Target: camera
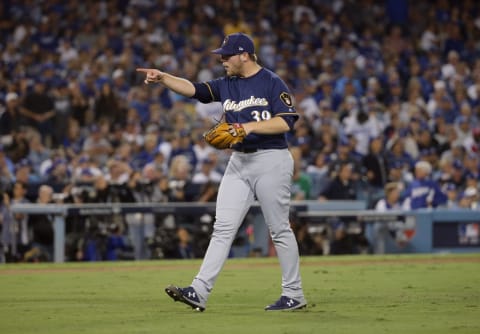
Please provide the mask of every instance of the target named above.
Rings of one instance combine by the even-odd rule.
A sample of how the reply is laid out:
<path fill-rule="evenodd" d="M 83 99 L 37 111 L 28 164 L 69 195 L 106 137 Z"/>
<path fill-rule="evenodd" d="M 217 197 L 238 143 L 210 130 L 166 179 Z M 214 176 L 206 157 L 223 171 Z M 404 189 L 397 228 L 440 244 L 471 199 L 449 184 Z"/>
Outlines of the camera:
<path fill-rule="evenodd" d="M 66 194 L 62 193 L 53 193 L 52 196 L 52 200 L 55 202 L 63 202 L 67 196 Z"/>
<path fill-rule="evenodd" d="M 172 190 L 179 190 L 183 189 L 185 185 L 185 181 L 181 180 L 172 180 L 170 181 L 169 182 L 169 188 Z"/>
<path fill-rule="evenodd" d="M 153 183 L 148 180 L 145 180 L 143 179 L 136 182 L 135 190 L 141 192 L 145 194 L 150 195 L 152 194 L 154 190 L 154 186 Z"/>
<path fill-rule="evenodd" d="M 96 196 L 96 192 L 95 188 L 91 185 L 83 184 L 78 184 L 80 185 L 75 185 L 71 190 L 71 195 L 82 200 L 82 202 L 91 202 Z"/>

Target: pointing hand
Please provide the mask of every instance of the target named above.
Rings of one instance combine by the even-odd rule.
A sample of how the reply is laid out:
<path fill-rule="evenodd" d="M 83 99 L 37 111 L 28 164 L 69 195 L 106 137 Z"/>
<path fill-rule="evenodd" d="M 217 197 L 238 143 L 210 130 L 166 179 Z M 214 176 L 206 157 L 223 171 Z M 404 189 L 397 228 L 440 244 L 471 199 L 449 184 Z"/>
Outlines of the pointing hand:
<path fill-rule="evenodd" d="M 148 68 L 137 68 L 136 70 L 137 72 L 141 72 L 146 74 L 145 81 L 144 79 L 145 84 L 153 83 L 157 83 L 161 81 L 163 77 L 164 73 L 156 69 Z"/>

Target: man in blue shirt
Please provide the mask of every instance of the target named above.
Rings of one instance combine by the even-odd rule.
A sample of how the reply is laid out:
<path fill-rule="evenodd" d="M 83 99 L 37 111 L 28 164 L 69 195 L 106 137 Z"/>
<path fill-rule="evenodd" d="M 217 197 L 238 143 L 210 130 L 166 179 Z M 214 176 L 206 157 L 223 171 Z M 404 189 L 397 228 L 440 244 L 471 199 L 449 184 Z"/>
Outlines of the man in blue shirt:
<path fill-rule="evenodd" d="M 408 187 L 405 192 L 405 199 L 403 204 L 404 210 L 412 210 L 424 208 L 434 208 L 447 202 L 447 196 L 441 189 L 438 183 L 430 178 L 430 175 L 432 171 L 432 167 L 430 163 L 426 161 L 418 161 L 415 165 L 414 173 L 415 177 Z"/>

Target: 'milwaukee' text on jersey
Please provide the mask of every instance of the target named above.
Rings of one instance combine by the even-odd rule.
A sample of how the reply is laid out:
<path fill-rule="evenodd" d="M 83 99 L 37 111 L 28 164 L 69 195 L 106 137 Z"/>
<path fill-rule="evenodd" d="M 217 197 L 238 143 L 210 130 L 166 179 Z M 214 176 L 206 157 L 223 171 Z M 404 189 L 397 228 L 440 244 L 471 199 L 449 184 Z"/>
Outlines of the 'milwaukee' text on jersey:
<path fill-rule="evenodd" d="M 273 117 L 282 117 L 292 129 L 295 122 L 299 115 L 296 113 L 290 91 L 287 86 L 281 78 L 270 70 L 263 68 L 253 76 L 245 78 L 233 76 L 220 78 L 203 83 L 195 83 L 196 92 L 194 98 L 198 99 L 200 102 L 207 103 L 216 101 L 221 102 L 224 110 L 225 121 L 229 123 L 245 123 L 254 121 L 258 122 L 270 119 Z M 287 144 L 285 134 L 264 135 L 254 134 L 249 134 L 241 144 L 234 148 L 251 149 L 274 149 L 287 148 Z"/>

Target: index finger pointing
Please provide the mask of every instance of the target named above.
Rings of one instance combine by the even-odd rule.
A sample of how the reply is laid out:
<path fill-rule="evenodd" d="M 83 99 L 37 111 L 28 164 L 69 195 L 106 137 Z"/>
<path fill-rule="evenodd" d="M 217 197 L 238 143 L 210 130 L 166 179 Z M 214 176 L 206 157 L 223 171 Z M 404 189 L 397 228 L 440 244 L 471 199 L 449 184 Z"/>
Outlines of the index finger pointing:
<path fill-rule="evenodd" d="M 148 73 L 150 70 L 151 69 L 143 68 L 137 68 L 136 71 L 139 72 Z"/>

